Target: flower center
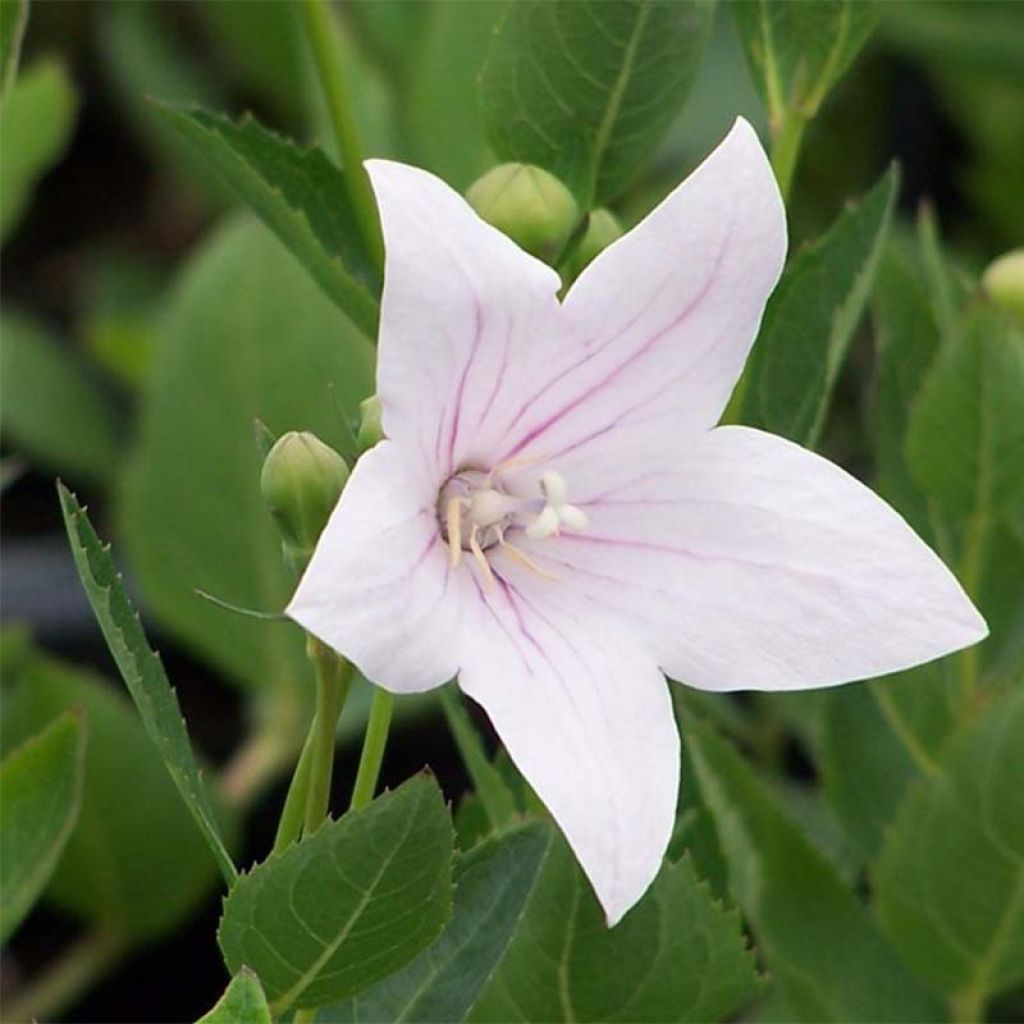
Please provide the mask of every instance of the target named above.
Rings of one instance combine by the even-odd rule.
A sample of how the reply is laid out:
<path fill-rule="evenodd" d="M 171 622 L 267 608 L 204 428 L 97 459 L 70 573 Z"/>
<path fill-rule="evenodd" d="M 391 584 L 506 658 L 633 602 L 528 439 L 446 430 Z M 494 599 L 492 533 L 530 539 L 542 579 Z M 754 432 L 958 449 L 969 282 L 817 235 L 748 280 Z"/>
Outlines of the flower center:
<path fill-rule="evenodd" d="M 497 546 L 539 575 L 551 577 L 508 539 L 508 535 L 518 531 L 535 540 L 556 536 L 563 526 L 573 530 L 585 530 L 589 522 L 584 512 L 568 502 L 568 487 L 562 475 L 550 469 L 539 476 L 537 495 L 520 495 L 502 478 L 502 466 L 488 471 L 468 466 L 455 473 L 442 487 L 438 498 L 437 513 L 442 536 L 449 548 L 451 565 L 457 567 L 464 551 L 470 552 L 482 571 L 487 582 L 493 584 L 493 574 L 486 553 Z"/>

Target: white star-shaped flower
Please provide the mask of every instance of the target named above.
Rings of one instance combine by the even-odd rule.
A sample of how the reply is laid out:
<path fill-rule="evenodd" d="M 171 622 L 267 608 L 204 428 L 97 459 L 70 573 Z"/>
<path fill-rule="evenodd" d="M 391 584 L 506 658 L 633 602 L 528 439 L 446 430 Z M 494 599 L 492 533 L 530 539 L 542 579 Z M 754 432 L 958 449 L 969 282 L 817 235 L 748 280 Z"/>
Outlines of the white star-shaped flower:
<path fill-rule="evenodd" d="M 386 438 L 358 461 L 287 613 L 354 663 L 368 678 L 396 693 L 428 690 L 452 678 L 485 708 L 509 753 L 562 828 L 613 925 L 639 899 L 657 873 L 673 828 L 680 766 L 679 740 L 665 675 L 707 690 L 789 690 L 832 685 L 903 669 L 974 643 L 986 634 L 985 624 L 952 575 L 895 511 L 837 466 L 786 440 L 747 427 L 715 427 L 743 366 L 786 255 L 785 213 L 773 174 L 753 129 L 740 119 L 720 147 L 640 224 L 596 258 L 560 303 L 558 275 L 479 219 L 457 192 L 423 170 L 381 160 L 367 163 L 381 215 L 387 255 L 379 345 L 378 386 Z"/>

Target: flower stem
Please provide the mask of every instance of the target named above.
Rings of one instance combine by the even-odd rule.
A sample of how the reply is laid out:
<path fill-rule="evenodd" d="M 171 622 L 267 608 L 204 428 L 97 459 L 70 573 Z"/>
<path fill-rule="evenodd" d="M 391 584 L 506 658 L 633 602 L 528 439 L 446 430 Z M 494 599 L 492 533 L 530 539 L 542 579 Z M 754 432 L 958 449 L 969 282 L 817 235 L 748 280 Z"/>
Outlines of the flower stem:
<path fill-rule="evenodd" d="M 487 756 L 480 738 L 454 684 L 448 684 L 440 690 L 441 702 L 448 724 L 460 754 L 493 829 L 497 830 L 506 824 L 516 813 L 515 801 L 510 790 Z"/>
<path fill-rule="evenodd" d="M 310 751 L 302 834 L 308 835 L 315 831 L 323 822 L 328 810 L 334 759 L 337 724 L 351 685 L 352 669 L 350 663 L 311 635 L 307 642 L 307 652 L 315 668 L 317 690 L 315 711 L 308 744 Z M 301 758 L 295 774 L 300 775 L 303 763 Z M 290 812 L 287 801 L 282 819 Z"/>
<path fill-rule="evenodd" d="M 372 801 L 376 788 L 393 712 L 394 697 L 390 692 L 378 687 L 374 692 L 359 765 L 351 799 L 350 810 L 357 810 L 366 806 Z"/>
<path fill-rule="evenodd" d="M 119 936 L 104 927 L 98 927 L 81 936 L 46 972 L 12 1000 L 4 1001 L 4 1020 L 22 1021 L 50 1019 L 59 1014 L 89 989 L 115 965 L 125 951 L 125 947 Z"/>
<path fill-rule="evenodd" d="M 771 161 L 783 199 L 788 200 L 805 128 L 807 123 L 798 111 L 786 108 L 782 113 L 772 133 Z"/>
<path fill-rule="evenodd" d="M 340 155 L 344 177 L 352 206 L 368 254 L 379 273 L 383 266 L 383 246 L 376 205 L 369 179 L 363 164 L 363 155 L 358 132 L 345 83 L 344 63 L 337 32 L 327 0 L 302 0 L 299 10 L 326 100 Z"/>
<path fill-rule="evenodd" d="M 314 743 L 316 736 L 316 721 L 314 717 L 308 736 L 304 744 L 291 781 L 279 821 L 272 850 L 274 854 L 281 852 L 299 838 L 304 820 L 309 788 L 310 768 Z"/>
<path fill-rule="evenodd" d="M 292 1024 L 313 1024 L 317 1015 L 317 1008 L 311 1007 L 298 1009 L 292 1018 Z"/>

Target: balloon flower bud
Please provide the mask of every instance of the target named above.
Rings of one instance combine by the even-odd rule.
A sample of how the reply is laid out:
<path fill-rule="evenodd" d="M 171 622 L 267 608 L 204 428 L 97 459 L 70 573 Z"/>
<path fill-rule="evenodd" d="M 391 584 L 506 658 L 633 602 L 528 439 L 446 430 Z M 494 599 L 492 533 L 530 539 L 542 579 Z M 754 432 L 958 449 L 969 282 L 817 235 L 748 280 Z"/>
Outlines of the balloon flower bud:
<path fill-rule="evenodd" d="M 261 474 L 261 491 L 282 535 L 285 558 L 298 572 L 304 568 L 310 557 L 348 478 L 349 468 L 340 456 L 311 433 L 292 431 L 280 437 L 267 455 Z"/>
<path fill-rule="evenodd" d="M 604 207 L 590 212 L 587 228 L 582 238 L 569 258 L 566 270 L 570 280 L 578 276 L 583 270 L 596 256 L 624 234 L 622 227 L 616 216 Z"/>
<path fill-rule="evenodd" d="M 1024 323 L 1024 247 L 1007 253 L 992 263 L 982 276 L 982 287 L 995 305 L 1013 315 Z"/>
<path fill-rule="evenodd" d="M 537 166 L 510 162 L 493 168 L 474 183 L 466 194 L 467 200 L 483 219 L 506 234 L 527 251 L 538 256 L 553 257 L 561 249 L 578 218 L 578 209 L 572 194 L 557 178 Z"/>
<path fill-rule="evenodd" d="M 374 395 L 360 402 L 360 420 L 356 439 L 360 451 L 365 451 L 377 444 L 384 436 L 381 419 L 381 404 L 379 396 Z"/>

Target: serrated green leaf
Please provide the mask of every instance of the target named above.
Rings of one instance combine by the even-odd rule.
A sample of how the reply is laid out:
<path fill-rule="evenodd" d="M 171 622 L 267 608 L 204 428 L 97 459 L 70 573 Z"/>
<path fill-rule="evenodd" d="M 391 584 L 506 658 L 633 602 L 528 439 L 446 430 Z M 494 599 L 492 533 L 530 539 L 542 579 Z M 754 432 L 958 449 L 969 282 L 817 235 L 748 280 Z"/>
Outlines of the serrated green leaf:
<path fill-rule="evenodd" d="M 805 119 L 813 118 L 827 95 L 842 77 L 873 31 L 877 20 L 875 5 L 864 0 L 802 0 L 796 3 L 779 3 L 772 0 L 744 0 L 731 5 L 738 31 L 756 83 L 774 125 L 788 109 Z"/>
<path fill-rule="evenodd" d="M 0 824 L 0 861 L 3 865 L 0 881 L 0 942 L 4 943 L 31 908 L 47 883 L 70 835 L 79 811 L 84 773 L 86 729 L 81 713 L 68 712 L 7 756 L 0 767 L 0 804 L 4 808 Z"/>
<path fill-rule="evenodd" d="M 4 171 L 0 179 L 0 239 L 5 241 L 27 207 L 37 181 L 61 156 L 69 140 L 75 120 L 78 103 L 74 89 L 64 65 L 54 58 L 42 58 L 23 72 L 5 94 L 0 112 L 0 161 Z"/>
<path fill-rule="evenodd" d="M 85 777 L 79 818 L 45 893 L 45 899 L 77 918 L 102 927 L 119 943 L 148 941 L 180 924 L 206 895 L 217 874 L 215 865 L 130 702 L 107 680 L 62 661 L 41 655 L 16 636 L 3 634 L 3 714 L 0 719 L 5 750 L 37 732 L 72 707 L 83 710 L 89 725 L 89 741 L 85 759 Z M 226 815 L 224 825 L 232 834 L 237 821 Z"/>
<path fill-rule="evenodd" d="M 22 43 L 28 18 L 28 0 L 0 0 L 0 100 L 15 81 Z"/>
<path fill-rule="evenodd" d="M 511 5 L 493 39 L 481 80 L 481 99 L 486 131 L 497 156 L 502 160 L 532 163 L 551 171 L 571 188 L 585 210 L 601 205 L 622 190 L 667 130 L 689 92 L 710 33 L 714 4 L 700 0 L 527 0 Z"/>
<path fill-rule="evenodd" d="M 272 1024 L 271 1012 L 257 975 L 246 967 L 242 967 L 232 979 L 223 996 L 211 1010 L 198 1020 L 196 1024 Z"/>
<path fill-rule="evenodd" d="M 268 859 L 239 880 L 226 899 L 217 937 L 229 969 L 236 972 L 244 963 L 258 972 L 276 1015 L 292 1007 L 319 1006 L 348 997 L 401 968 L 436 938 L 451 914 L 452 826 L 440 791 L 434 779 L 420 775 L 362 809 L 325 824 L 309 838 Z"/>
<path fill-rule="evenodd" d="M 1024 981 L 1024 692 L 1018 691 L 995 705 L 950 749 L 936 773 L 916 783 L 890 831 L 874 877 L 882 926 L 904 956 L 933 987 L 970 1012 L 958 1019 L 979 1019 L 986 999 Z"/>
<path fill-rule="evenodd" d="M 228 885 L 236 880 L 237 872 L 224 843 L 209 795 L 199 773 L 176 695 L 168 680 L 159 656 L 149 647 L 138 616 L 131 605 L 107 548 L 102 546 L 84 510 L 70 491 L 58 483 L 63 516 L 78 573 L 111 654 L 135 703 L 147 732 L 160 753 L 171 777 L 211 850 Z"/>
<path fill-rule="evenodd" d="M 19 453 L 52 470 L 88 481 L 107 481 L 116 468 L 119 456 L 118 421 L 108 397 L 76 353 L 53 339 L 41 325 L 20 314 L 5 309 L 0 319 L 0 423 L 8 440 Z"/>
<path fill-rule="evenodd" d="M 666 864 L 643 900 L 613 930 L 607 927 L 602 910 L 564 840 L 555 833 L 517 934 L 467 1019 L 478 1022 L 556 1020 L 603 1021 L 710 1021 L 727 1017 L 756 994 L 758 986 L 754 957 L 745 947 L 738 916 L 715 903 L 706 885 L 698 881 L 688 858 L 674 865 Z"/>
<path fill-rule="evenodd" d="M 304 151 L 247 116 L 237 123 L 215 113 L 160 104 L 156 109 L 209 161 L 233 192 L 253 209 L 305 267 L 328 296 L 371 338 L 376 337 L 379 281 L 363 245 L 357 219 L 351 207 L 341 171 L 316 146 Z"/>
<path fill-rule="evenodd" d="M 770 795 L 735 751 L 698 721 L 684 719 L 684 737 L 728 863 L 730 890 L 749 921 L 760 949 L 778 988 L 777 995 L 790 1021 L 934 1021 L 942 1016 L 942 1008 L 901 965 L 862 906 L 825 858 L 776 807 Z"/>
<path fill-rule="evenodd" d="M 758 426 L 813 448 L 820 434 L 838 374 L 869 295 L 878 261 L 887 235 L 898 186 L 898 174 L 893 167 L 859 203 L 844 210 L 826 235 L 794 257 L 766 307 L 763 324 L 731 413 L 743 423 Z"/>
<path fill-rule="evenodd" d="M 987 520 L 1009 504 L 1024 499 L 1024 418 L 1021 414 L 1021 396 L 1024 392 L 1024 332 L 988 306 L 976 305 L 968 313 L 927 378 L 912 409 L 906 441 L 906 455 L 916 483 L 950 515 L 960 519 Z"/>
<path fill-rule="evenodd" d="M 522 912 L 542 866 L 551 841 L 550 830 L 540 825 L 532 825 L 490 840 L 457 859 L 454 874 L 453 917 L 437 941 L 400 971 L 344 1004 L 320 1012 L 317 1020 L 339 1024 L 360 1022 L 436 1024 L 463 1020 L 507 949 L 521 921 Z"/>
<path fill-rule="evenodd" d="M 280 539 L 259 492 L 259 460 L 252 440 L 252 421 L 258 416 L 274 433 L 308 429 L 336 448 L 340 434 L 338 406 L 354 420 L 359 402 L 373 391 L 372 348 L 266 228 L 254 223 L 235 223 L 216 232 L 189 262 L 167 308 L 146 388 L 139 437 L 124 487 L 122 518 L 130 564 L 155 616 L 182 642 L 216 664 L 231 680 L 292 698 L 309 690 L 301 631 L 289 622 L 263 623 L 212 608 L 195 595 L 196 588 L 243 607 L 282 609 L 295 585 L 281 556 Z M 274 727 L 283 734 L 306 725 L 278 711 Z"/>

